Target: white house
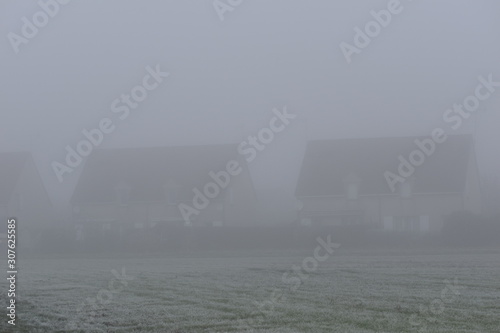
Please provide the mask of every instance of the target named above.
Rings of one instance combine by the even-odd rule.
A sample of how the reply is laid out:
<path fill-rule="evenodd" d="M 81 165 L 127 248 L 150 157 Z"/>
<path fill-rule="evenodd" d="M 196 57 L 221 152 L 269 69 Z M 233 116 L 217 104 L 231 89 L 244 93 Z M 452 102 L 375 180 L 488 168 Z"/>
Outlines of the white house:
<path fill-rule="evenodd" d="M 451 135 L 442 143 L 436 143 L 436 150 L 429 155 L 421 165 L 414 167 L 414 172 L 402 182 L 398 182 L 393 192 L 385 176 L 388 171 L 398 175 L 399 156 L 407 157 L 418 148 L 414 141 L 427 139 L 422 137 L 375 138 L 310 141 L 307 147 L 295 193 L 300 223 L 307 225 L 370 225 L 392 231 L 421 232 L 439 231 L 448 215 L 456 211 L 468 211 L 481 214 L 481 190 L 473 139 L 471 135 Z"/>
<path fill-rule="evenodd" d="M 245 162 L 238 154 L 236 145 L 208 145 L 202 146 L 159 147 L 95 150 L 87 161 L 72 198 L 73 218 L 77 228 L 93 227 L 108 230 L 121 230 L 125 228 L 143 229 L 159 226 L 181 226 L 186 224 L 186 215 L 188 215 L 190 224 L 196 226 L 252 225 L 255 221 L 256 197 L 251 177 Z M 232 175 L 226 180 L 228 166 L 239 171 L 237 175 Z M 222 177 L 219 181 L 214 180 L 215 175 Z M 181 204 L 186 214 L 182 214 Z M 205 198 L 201 198 L 200 191 Z"/>

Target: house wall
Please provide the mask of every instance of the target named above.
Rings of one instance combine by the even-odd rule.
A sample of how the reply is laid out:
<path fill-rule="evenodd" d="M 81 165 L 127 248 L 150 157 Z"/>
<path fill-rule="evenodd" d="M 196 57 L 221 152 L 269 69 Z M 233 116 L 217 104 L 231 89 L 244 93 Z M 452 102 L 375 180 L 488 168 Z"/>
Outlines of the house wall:
<path fill-rule="evenodd" d="M 245 225 L 250 226 L 256 224 L 257 204 L 257 200 L 250 174 L 246 168 L 242 173 L 232 178 L 228 190 L 224 199 L 224 213 L 225 225 L 237 226 L 241 226 Z M 232 191 L 232 201 L 231 198 L 230 191 Z"/>
<path fill-rule="evenodd" d="M 154 223 L 158 223 L 162 222 L 173 223 L 184 220 L 182 216 L 177 205 L 172 205 L 161 203 L 157 203 L 149 205 L 149 220 Z"/>
<path fill-rule="evenodd" d="M 429 231 L 439 231 L 442 229 L 444 220 L 448 215 L 456 211 L 463 210 L 463 200 L 461 194 L 439 194 L 419 195 L 415 194 L 411 198 L 389 197 L 381 200 L 381 210 L 382 218 L 389 216 L 392 217 L 401 217 L 410 216 L 426 217 L 429 224 Z"/>
<path fill-rule="evenodd" d="M 481 184 L 477 162 L 474 149 L 472 149 L 468 163 L 468 166 L 466 179 L 466 183 L 464 195 L 464 209 L 476 214 L 482 214 Z"/>
<path fill-rule="evenodd" d="M 439 231 L 442 227 L 444 218 L 451 213 L 463 209 L 464 205 L 463 199 L 461 194 L 420 195 L 416 194 L 409 198 L 402 198 L 398 196 L 362 196 L 355 200 L 348 200 L 344 197 L 306 197 L 300 199 L 303 205 L 299 214 L 300 218 L 309 218 L 313 221 L 326 220 L 336 215 L 340 215 L 357 214 L 361 216 L 361 223 L 373 225 L 382 228 L 384 227 L 384 219 L 387 223 L 387 217 L 391 217 L 393 221 L 401 218 L 412 217 L 418 217 L 419 221 L 424 220 L 428 221 L 429 227 L 429 231 Z"/>
<path fill-rule="evenodd" d="M 93 204 L 84 204 L 75 206 L 77 210 L 74 209 L 73 216 L 75 223 L 95 223 L 99 224 L 112 223 L 119 223 L 122 225 L 126 225 L 131 226 L 137 223 L 148 223 L 149 221 L 150 212 L 151 208 L 157 208 L 157 205 L 146 203 L 132 203 L 128 205 L 122 205 L 115 203 L 97 203 Z"/>
<path fill-rule="evenodd" d="M 131 203 L 127 205 L 120 205 L 115 203 L 95 204 L 88 204 L 78 205 L 78 211 L 74 211 L 73 216 L 74 222 L 78 224 L 95 223 L 99 224 L 114 223 L 118 223 L 128 226 L 151 226 L 158 223 L 175 224 L 183 224 L 183 218 L 177 205 L 159 202 L 149 202 L 147 203 Z M 223 206 L 218 202 L 214 202 L 200 212 L 198 216 L 192 215 L 192 222 L 196 224 L 206 224 L 223 219 Z"/>
<path fill-rule="evenodd" d="M 226 225 L 230 226 L 245 225 L 255 225 L 257 201 L 250 174 L 245 167 L 240 174 L 230 179 L 230 184 L 224 193 L 213 199 L 209 200 L 209 204 L 206 208 L 199 210 L 199 214 L 190 214 L 190 220 L 195 225 Z M 125 206 L 121 206 L 116 203 L 73 204 L 78 210 L 73 209 L 73 221 L 78 224 L 92 222 L 101 223 L 123 223 L 127 225 L 133 225 L 137 223 L 144 223 L 150 225 L 158 223 L 183 224 L 184 220 L 178 205 L 161 201 L 157 202 L 131 203 Z M 194 209 L 193 204 L 190 200 L 186 204 Z"/>

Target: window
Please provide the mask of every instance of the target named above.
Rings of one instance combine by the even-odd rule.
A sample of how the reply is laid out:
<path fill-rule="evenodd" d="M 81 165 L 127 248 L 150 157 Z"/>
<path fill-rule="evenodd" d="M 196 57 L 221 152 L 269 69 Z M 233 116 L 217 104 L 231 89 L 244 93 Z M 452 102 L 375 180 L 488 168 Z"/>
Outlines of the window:
<path fill-rule="evenodd" d="M 403 198 L 410 198 L 412 195 L 414 184 L 414 178 L 411 177 L 411 178 L 405 180 L 400 186 L 400 196 Z"/>
<path fill-rule="evenodd" d="M 420 230 L 423 232 L 428 232 L 430 229 L 430 217 L 427 215 L 421 215 L 420 218 Z"/>
<path fill-rule="evenodd" d="M 347 199 L 352 200 L 354 200 L 358 199 L 359 191 L 361 180 L 358 176 L 353 173 L 351 173 L 346 177 L 344 178 L 344 182 L 346 190 Z"/>
<path fill-rule="evenodd" d="M 401 216 L 399 217 L 395 217 L 394 220 L 394 229 L 395 231 L 404 232 L 419 232 L 420 230 L 420 216 Z"/>
<path fill-rule="evenodd" d="M 391 216 L 384 216 L 383 221 L 383 225 L 385 230 L 394 230 L 394 218 Z"/>
<path fill-rule="evenodd" d="M 347 196 L 349 200 L 356 200 L 358 197 L 358 184 L 352 183 L 350 184 L 348 184 L 347 192 Z"/>
<path fill-rule="evenodd" d="M 312 220 L 309 218 L 302 218 L 300 221 L 300 225 L 303 226 L 311 226 L 312 224 Z"/>

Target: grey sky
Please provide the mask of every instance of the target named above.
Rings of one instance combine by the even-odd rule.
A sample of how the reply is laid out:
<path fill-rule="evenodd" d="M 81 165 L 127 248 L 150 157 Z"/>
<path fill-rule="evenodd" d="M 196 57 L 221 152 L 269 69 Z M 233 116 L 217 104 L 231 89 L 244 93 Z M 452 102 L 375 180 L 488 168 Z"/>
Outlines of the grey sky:
<path fill-rule="evenodd" d="M 343 41 L 352 43 L 355 26 L 363 26 L 371 19 L 370 10 L 386 9 L 388 1 L 333 1 L 247 0 L 220 21 L 210 0 L 130 1 L 74 1 L 60 8 L 60 12 L 26 45 L 21 45 L 19 54 L 15 54 L 6 36 L 10 32 L 20 33 L 22 16 L 30 17 L 39 9 L 33 1 L 5 0 L 0 3 L 0 80 L 2 124 L 0 134 L 0 151 L 31 150 L 54 202 L 64 201 L 77 179 L 76 171 L 62 184 L 58 183 L 50 165 L 53 160 L 63 161 L 65 145 L 74 145 L 82 138 L 81 130 L 96 127 L 100 119 L 111 116 L 110 102 L 141 82 L 146 67 L 158 64 L 172 75 L 118 126 L 115 132 L 105 138 L 102 148 L 136 146 L 239 142 L 268 124 L 273 109 L 285 106 L 300 117 L 273 142 L 250 167 L 258 188 L 285 186 L 293 190 L 305 139 L 324 138 L 417 135 L 427 135 L 436 127 L 450 128 L 442 120 L 444 111 L 473 92 L 479 76 L 492 73 L 500 82 L 500 4 L 494 0 L 401 1 L 405 9 L 348 65 L 338 45 Z M 498 156 L 500 89 L 477 115 L 479 162 L 482 172 L 492 174 L 500 167 Z M 472 132 L 474 122 L 469 118 L 459 132 Z"/>

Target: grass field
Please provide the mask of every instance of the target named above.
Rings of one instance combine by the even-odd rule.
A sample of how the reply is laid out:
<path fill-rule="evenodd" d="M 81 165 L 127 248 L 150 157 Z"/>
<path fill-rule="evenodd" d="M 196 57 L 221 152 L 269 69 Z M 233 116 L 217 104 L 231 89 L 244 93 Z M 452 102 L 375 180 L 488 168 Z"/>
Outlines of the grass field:
<path fill-rule="evenodd" d="M 298 276 L 292 269 L 293 265 L 301 265 L 304 259 L 313 255 L 313 251 L 289 252 L 280 251 L 199 253 L 170 255 L 145 255 L 129 258 L 108 256 L 99 259 L 80 256 L 51 258 L 20 258 L 17 286 L 17 324 L 15 328 L 8 324 L 4 313 L 0 327 L 0 332 L 263 332 L 500 332 L 500 250 L 475 250 L 364 252 L 340 249 L 325 261 L 319 263 L 315 271 L 308 273 L 301 270 L 300 283 L 293 291 L 290 283 L 283 282 L 283 274 L 289 279 Z M 4 278 L 0 285 L 2 306 L 5 312 L 7 285 Z M 2 267 L 6 268 L 6 261 L 2 260 Z"/>

